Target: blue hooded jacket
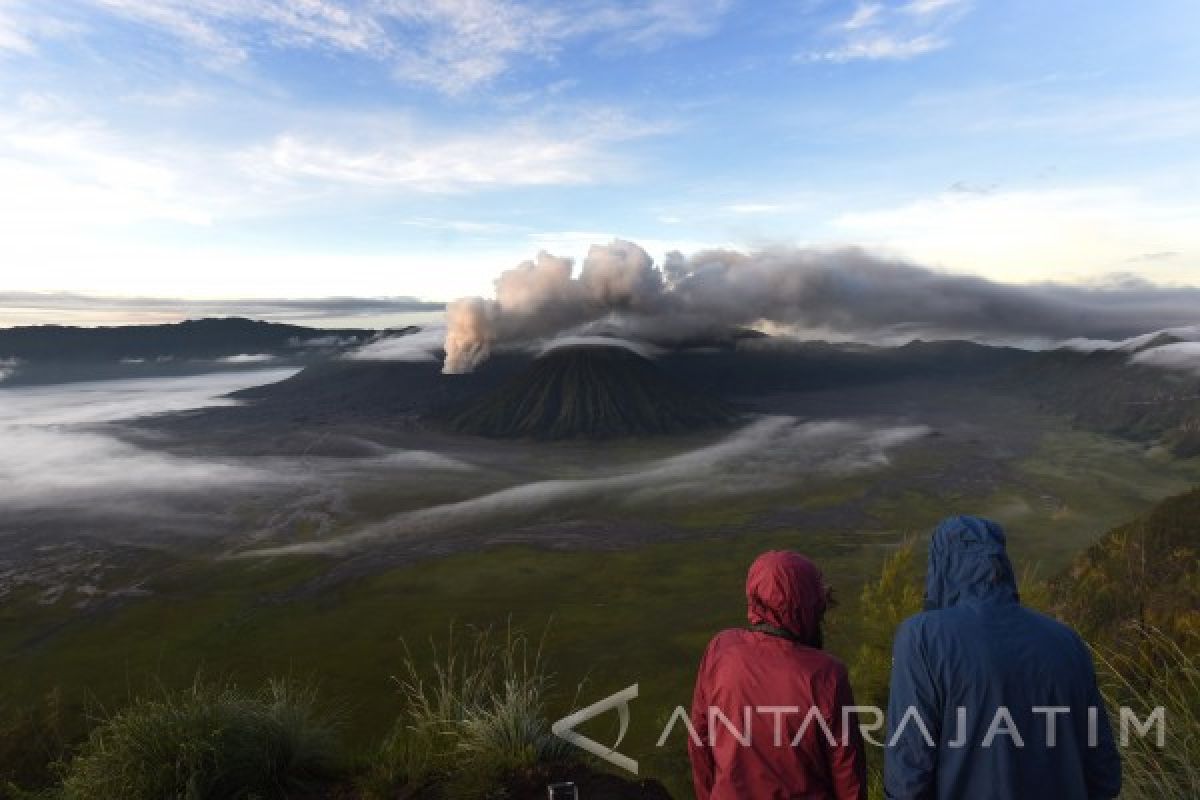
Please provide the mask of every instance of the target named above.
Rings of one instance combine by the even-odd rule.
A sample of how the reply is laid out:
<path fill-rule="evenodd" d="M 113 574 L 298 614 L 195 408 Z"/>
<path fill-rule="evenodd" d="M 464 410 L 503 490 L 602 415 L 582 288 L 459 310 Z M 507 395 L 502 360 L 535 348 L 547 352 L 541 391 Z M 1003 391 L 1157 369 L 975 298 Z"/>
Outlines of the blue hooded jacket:
<path fill-rule="evenodd" d="M 990 521 L 966 516 L 946 519 L 937 527 L 930 545 L 925 611 L 903 622 L 894 644 L 885 757 L 885 797 L 894 800 L 1092 800 L 1116 798 L 1120 788 L 1120 763 L 1099 692 L 1089 651 L 1078 635 L 1065 625 L 1021 606 L 1002 528 Z"/>

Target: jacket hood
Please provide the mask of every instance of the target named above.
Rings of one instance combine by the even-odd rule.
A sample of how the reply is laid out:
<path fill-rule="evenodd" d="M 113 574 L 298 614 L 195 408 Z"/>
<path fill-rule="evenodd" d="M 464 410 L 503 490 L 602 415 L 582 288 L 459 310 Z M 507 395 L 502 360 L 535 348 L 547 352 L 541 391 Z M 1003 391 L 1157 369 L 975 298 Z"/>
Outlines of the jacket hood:
<path fill-rule="evenodd" d="M 1019 598 L 1013 569 L 1006 551 L 1006 537 L 1001 527 L 993 521 L 973 516 L 958 516 L 944 519 L 935 530 L 930 545 L 925 600 L 925 609 L 930 610 L 948 608 L 964 602 L 1017 602 Z"/>
<path fill-rule="evenodd" d="M 752 625 L 765 624 L 780 628 L 794 635 L 798 640 L 817 646 L 820 641 L 820 623 L 828 604 L 827 591 L 822 574 L 813 562 L 798 553 L 786 551 L 768 551 L 757 558 L 749 570 L 746 587 L 749 621 Z"/>

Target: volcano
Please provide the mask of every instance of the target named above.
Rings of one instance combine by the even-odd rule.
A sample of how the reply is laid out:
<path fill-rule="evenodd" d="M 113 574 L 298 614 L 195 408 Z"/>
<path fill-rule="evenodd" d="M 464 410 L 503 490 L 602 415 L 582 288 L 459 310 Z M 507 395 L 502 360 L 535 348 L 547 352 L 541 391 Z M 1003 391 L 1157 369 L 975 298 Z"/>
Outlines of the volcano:
<path fill-rule="evenodd" d="M 449 419 L 449 427 L 459 433 L 499 438 L 568 439 L 573 438 L 603 439 L 680 433 L 727 423 L 735 416 L 725 404 L 690 390 L 668 377 L 655 363 L 621 346 L 581 345 L 556 348 L 536 359 L 527 369 L 497 389 L 477 398 Z"/>

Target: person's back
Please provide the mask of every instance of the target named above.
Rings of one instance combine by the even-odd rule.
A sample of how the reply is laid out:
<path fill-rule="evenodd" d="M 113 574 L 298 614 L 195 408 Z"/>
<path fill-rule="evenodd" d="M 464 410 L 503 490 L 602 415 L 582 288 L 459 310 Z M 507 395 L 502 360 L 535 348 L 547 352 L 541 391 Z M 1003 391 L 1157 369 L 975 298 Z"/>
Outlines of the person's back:
<path fill-rule="evenodd" d="M 1120 785 L 1120 765 L 1097 686 L 1089 652 L 1077 634 L 1060 623 L 1020 605 L 1002 531 L 994 523 L 969 516 L 947 519 L 935 533 L 930 550 L 925 611 L 905 621 L 896 637 L 888 718 L 889 745 L 885 757 L 885 796 L 891 800 L 995 800 L 1050 798 L 1054 800 L 1091 800 L 1117 797 Z"/>
<path fill-rule="evenodd" d="M 858 800 L 865 797 L 865 764 L 858 729 L 843 731 L 843 708 L 854 705 L 844 664 L 820 649 L 820 621 L 825 609 L 825 589 L 818 570 L 806 559 L 794 553 L 773 552 L 762 555 L 751 568 L 746 587 L 751 628 L 725 630 L 712 640 L 701 663 L 693 703 L 692 722 L 701 741 L 689 743 L 698 800 Z"/>

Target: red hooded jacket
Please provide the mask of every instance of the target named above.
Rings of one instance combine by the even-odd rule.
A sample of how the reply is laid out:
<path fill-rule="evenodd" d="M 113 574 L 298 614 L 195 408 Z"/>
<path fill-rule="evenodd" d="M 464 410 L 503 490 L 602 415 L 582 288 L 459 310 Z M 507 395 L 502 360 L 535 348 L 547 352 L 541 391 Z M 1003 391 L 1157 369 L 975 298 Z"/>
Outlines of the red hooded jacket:
<path fill-rule="evenodd" d="M 746 591 L 751 629 L 724 630 L 711 641 L 701 662 L 690 717 L 700 741 L 690 740 L 689 749 L 697 800 L 862 800 L 866 799 L 865 758 L 860 733 L 854 719 L 844 719 L 843 708 L 854 705 L 845 665 L 820 649 L 820 622 L 827 605 L 825 583 L 816 565 L 796 552 L 770 551 L 759 557 L 749 569 Z"/>

